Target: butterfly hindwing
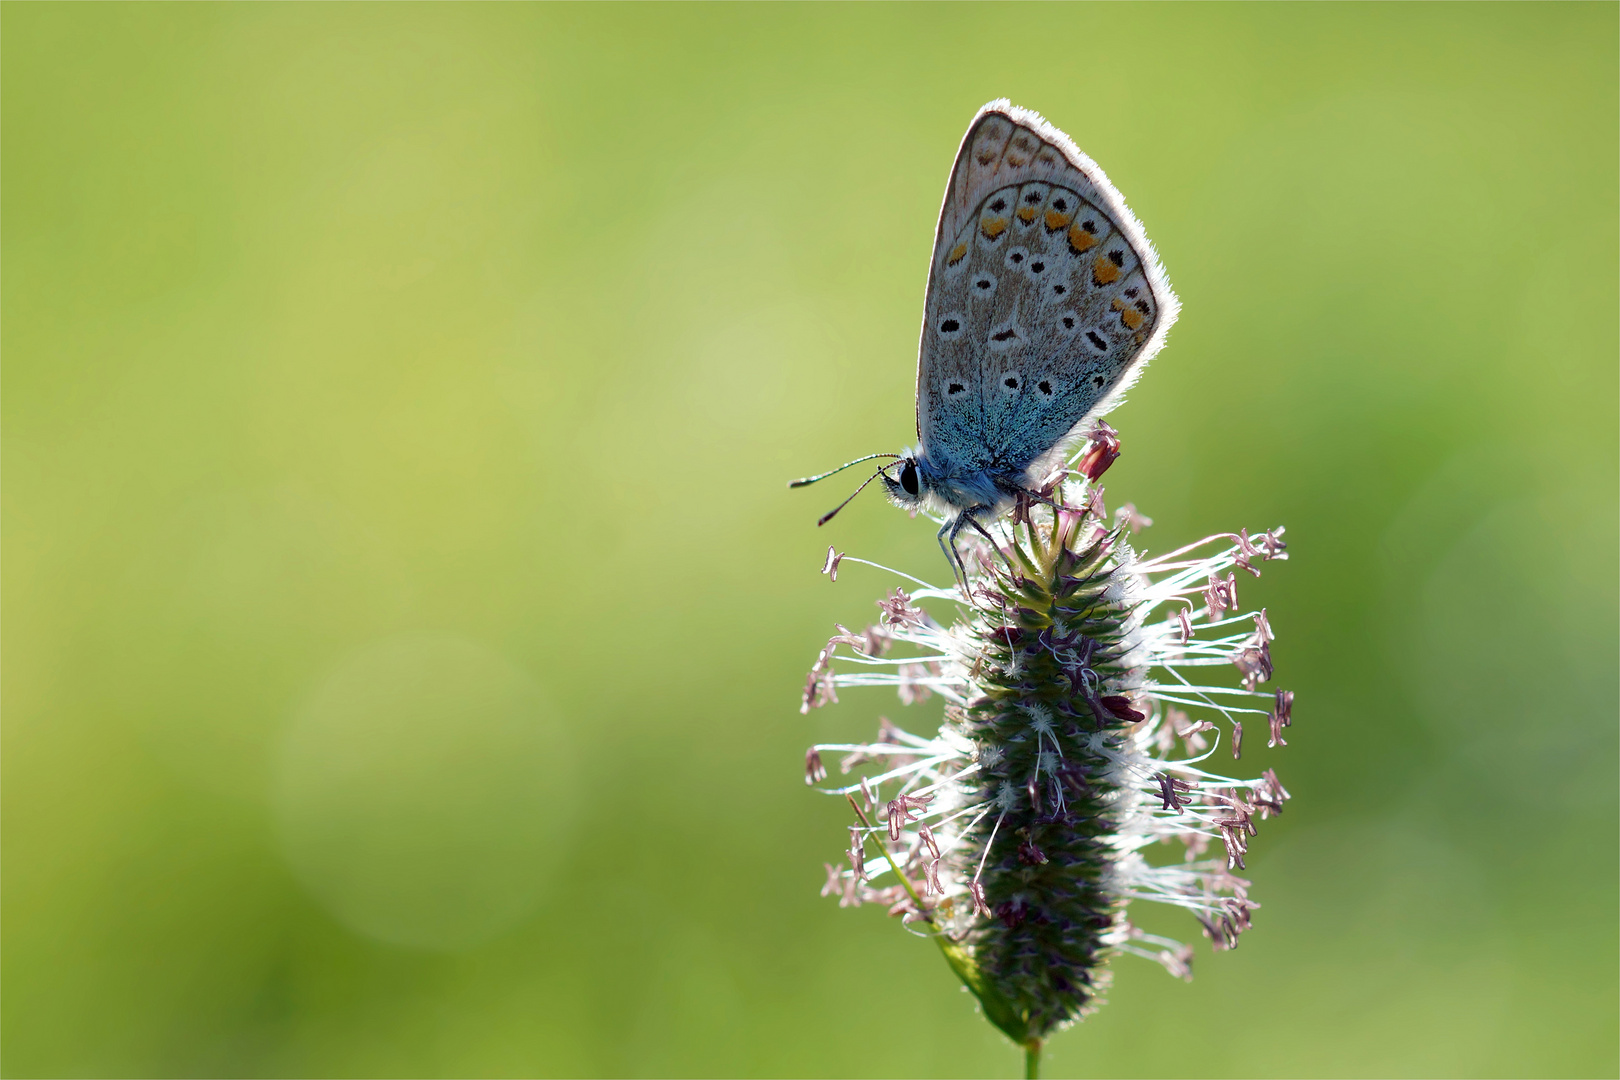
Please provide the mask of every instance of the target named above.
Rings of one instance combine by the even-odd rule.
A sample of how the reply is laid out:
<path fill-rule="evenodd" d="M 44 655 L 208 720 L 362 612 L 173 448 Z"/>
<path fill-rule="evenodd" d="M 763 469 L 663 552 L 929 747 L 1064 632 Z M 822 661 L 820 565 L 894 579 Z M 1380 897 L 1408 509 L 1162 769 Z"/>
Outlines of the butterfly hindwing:
<path fill-rule="evenodd" d="M 986 468 L 1016 476 L 1057 447 L 1086 419 L 1111 407 L 1162 342 L 1178 307 L 1142 229 L 1100 170 L 1061 133 L 1033 114 L 998 101 L 982 110 L 963 142 L 947 189 L 931 270 L 919 362 L 918 433 L 923 445 L 943 466 Z"/>

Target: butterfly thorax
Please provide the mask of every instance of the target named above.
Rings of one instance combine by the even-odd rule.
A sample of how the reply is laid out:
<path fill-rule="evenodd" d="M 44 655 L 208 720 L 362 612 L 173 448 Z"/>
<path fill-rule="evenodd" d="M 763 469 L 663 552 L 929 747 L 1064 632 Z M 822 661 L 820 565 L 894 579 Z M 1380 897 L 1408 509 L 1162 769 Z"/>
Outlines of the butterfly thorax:
<path fill-rule="evenodd" d="M 1006 468 L 996 463 L 983 465 L 955 461 L 944 455 L 932 456 L 924 446 L 904 452 L 894 464 L 895 477 L 885 471 L 881 475 L 891 499 L 902 508 L 921 511 L 937 518 L 953 517 L 964 511 L 974 511 L 975 516 L 995 516 L 1012 505 L 1017 492 L 1028 487 L 1027 468 Z"/>

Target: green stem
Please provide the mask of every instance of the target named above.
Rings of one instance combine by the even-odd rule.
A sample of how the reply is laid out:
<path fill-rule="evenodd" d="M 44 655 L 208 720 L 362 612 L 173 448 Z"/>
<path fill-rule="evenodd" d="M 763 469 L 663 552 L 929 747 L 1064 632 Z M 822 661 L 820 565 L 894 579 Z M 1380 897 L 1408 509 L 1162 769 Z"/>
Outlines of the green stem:
<path fill-rule="evenodd" d="M 1037 1080 L 1039 1073 L 1039 1067 L 1042 1044 L 1039 1039 L 1032 1038 L 1025 1043 L 1025 1074 L 1026 1080 Z"/>

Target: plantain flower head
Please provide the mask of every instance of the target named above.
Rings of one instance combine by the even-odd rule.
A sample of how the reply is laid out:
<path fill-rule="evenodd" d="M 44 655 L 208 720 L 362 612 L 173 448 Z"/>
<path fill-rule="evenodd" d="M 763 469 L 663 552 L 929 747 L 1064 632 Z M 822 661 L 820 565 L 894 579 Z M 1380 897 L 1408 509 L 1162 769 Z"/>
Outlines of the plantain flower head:
<path fill-rule="evenodd" d="M 882 903 L 909 928 L 932 938 L 993 1023 L 1028 1051 L 1032 1070 L 1044 1039 L 1096 1009 L 1109 982 L 1108 962 L 1119 953 L 1144 958 L 1190 980 L 1193 947 L 1136 928 L 1127 915 L 1133 900 L 1182 907 L 1218 951 L 1235 947 L 1258 907 L 1243 876 L 1248 846 L 1262 821 L 1281 812 L 1290 795 L 1269 768 L 1259 777 L 1236 775 L 1246 733 L 1280 747 L 1292 719 L 1293 693 L 1271 690 L 1273 631 L 1268 613 L 1240 607 L 1238 574 L 1259 576 L 1264 563 L 1287 558 L 1282 529 L 1218 534 L 1154 557 L 1138 552 L 1132 535 L 1150 522 L 1128 504 L 1109 519 L 1098 479 L 1119 453 L 1118 433 L 1100 428 L 1072 470 L 1063 470 L 1001 520 L 968 552 L 966 585 L 936 589 L 911 578 L 878 601 L 879 618 L 859 631 L 839 625 L 808 673 L 802 711 L 837 703 L 839 691 L 872 686 L 892 687 L 905 705 L 941 699 L 944 721 L 932 734 L 913 734 L 884 719 L 873 742 L 814 745 L 806 756 L 806 781 L 850 800 L 853 818 L 843 859 L 827 866 L 823 892 L 845 906 Z M 830 550 L 823 571 L 835 579 L 841 563 L 863 562 Z M 841 781 L 825 787 L 828 759 L 835 760 Z"/>

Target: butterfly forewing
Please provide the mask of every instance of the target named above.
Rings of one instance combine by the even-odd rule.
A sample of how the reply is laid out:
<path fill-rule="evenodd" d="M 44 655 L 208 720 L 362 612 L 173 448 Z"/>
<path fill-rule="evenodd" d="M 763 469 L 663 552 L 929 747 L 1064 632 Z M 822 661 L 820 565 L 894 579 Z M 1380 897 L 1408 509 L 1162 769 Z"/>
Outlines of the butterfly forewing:
<path fill-rule="evenodd" d="M 921 345 L 918 388 L 918 435 L 923 445 L 942 465 L 1017 474 L 1051 451 L 1085 419 L 1110 407 L 1161 343 L 1176 313 L 1176 301 L 1140 226 L 1102 173 L 1062 133 L 1027 111 L 999 102 L 986 107 L 970 128 L 954 166 L 936 238 Z"/>

